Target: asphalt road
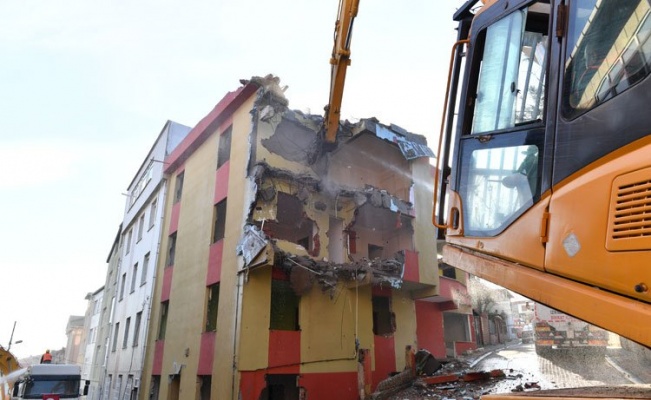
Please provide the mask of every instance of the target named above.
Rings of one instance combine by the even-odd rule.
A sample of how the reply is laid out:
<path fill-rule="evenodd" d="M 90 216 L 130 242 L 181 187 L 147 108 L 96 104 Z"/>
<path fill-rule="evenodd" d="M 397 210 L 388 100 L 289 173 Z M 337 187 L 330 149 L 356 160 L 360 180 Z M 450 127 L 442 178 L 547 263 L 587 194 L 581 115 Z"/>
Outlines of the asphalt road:
<path fill-rule="evenodd" d="M 558 351 L 551 355 L 544 357 L 536 355 L 533 344 L 515 344 L 503 349 L 494 351 L 475 365 L 474 370 L 487 370 L 500 369 L 506 372 L 507 378 L 496 383 L 490 392 L 495 393 L 506 393 L 523 389 L 525 391 L 576 387 L 631 384 L 624 371 L 616 368 L 602 356 L 595 355 L 574 351 Z"/>

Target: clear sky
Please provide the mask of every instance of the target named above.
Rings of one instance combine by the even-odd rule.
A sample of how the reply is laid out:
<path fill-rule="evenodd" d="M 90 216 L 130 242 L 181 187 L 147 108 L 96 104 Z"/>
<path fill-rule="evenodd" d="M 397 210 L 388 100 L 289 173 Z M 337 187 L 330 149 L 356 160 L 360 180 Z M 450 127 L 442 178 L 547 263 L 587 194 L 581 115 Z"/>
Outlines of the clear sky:
<path fill-rule="evenodd" d="M 167 119 L 193 127 L 228 92 L 240 87 L 239 79 L 271 73 L 280 77 L 292 108 L 321 115 L 328 96 L 333 30 L 338 1 L 312 0 L 114 1 L 103 2 L 26 0 L 0 2 L 0 218 L 0 345 L 7 347 L 15 320 L 16 328 L 12 350 L 18 357 L 41 354 L 46 348 L 58 349 L 66 345 L 65 329 L 69 315 L 84 315 L 87 295 L 104 285 L 107 257 L 123 215 L 125 199 L 123 194 Z M 427 135 L 432 149 L 439 128 L 450 50 L 456 36 L 452 15 L 463 0 L 362 0 L 353 33 L 351 65 L 344 94 L 342 116 L 347 119 L 376 117 L 385 124 L 394 123 L 416 133 Z"/>

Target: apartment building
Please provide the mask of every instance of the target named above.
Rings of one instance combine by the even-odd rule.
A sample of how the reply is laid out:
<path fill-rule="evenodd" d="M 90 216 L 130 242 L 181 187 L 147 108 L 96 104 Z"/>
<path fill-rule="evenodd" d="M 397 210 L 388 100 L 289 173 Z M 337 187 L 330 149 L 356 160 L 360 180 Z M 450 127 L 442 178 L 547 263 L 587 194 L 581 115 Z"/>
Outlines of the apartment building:
<path fill-rule="evenodd" d="M 113 245 L 109 260 L 109 268 L 106 285 L 107 289 L 103 321 L 110 327 L 105 334 L 106 358 L 102 374 L 101 387 L 102 399 L 135 399 L 139 397 L 141 375 L 145 354 L 147 350 L 146 341 L 151 302 L 156 274 L 156 268 L 167 184 L 164 174 L 164 160 L 189 132 L 190 128 L 172 121 L 167 121 L 128 187 L 126 198 L 124 215 L 119 235 Z"/>
<path fill-rule="evenodd" d="M 423 137 L 370 119 L 341 124 L 335 145 L 324 143 L 320 133 L 321 117 L 290 110 L 278 78 L 269 76 L 243 81 L 242 87 L 228 94 L 202 119 L 164 160 L 164 171 L 169 180 L 152 306 L 147 356 L 141 387 L 153 399 L 239 399 L 282 398 L 357 399 L 360 392 L 369 393 L 392 372 L 404 369 L 407 349 L 425 348 L 439 358 L 446 355 L 443 324 L 444 312 L 465 307 L 456 295 L 466 287 L 458 280 L 439 277 L 434 229 L 431 223 L 432 201 L 430 151 Z M 123 343 L 124 319 L 116 316 L 114 347 Z M 125 222 L 127 243 L 136 225 Z M 121 264 L 130 267 L 141 260 L 137 257 Z M 129 286 L 129 272 L 126 268 L 122 280 Z"/>
<path fill-rule="evenodd" d="M 87 303 L 87 307 L 84 319 L 84 333 L 85 340 L 84 344 L 83 361 L 81 365 L 81 380 L 93 382 L 96 384 L 89 387 L 89 399 L 92 399 L 94 394 L 98 390 L 97 379 L 93 379 L 93 366 L 99 350 L 101 342 L 98 342 L 100 328 L 101 314 L 104 296 L 104 285 L 92 293 L 88 293 L 86 297 Z"/>

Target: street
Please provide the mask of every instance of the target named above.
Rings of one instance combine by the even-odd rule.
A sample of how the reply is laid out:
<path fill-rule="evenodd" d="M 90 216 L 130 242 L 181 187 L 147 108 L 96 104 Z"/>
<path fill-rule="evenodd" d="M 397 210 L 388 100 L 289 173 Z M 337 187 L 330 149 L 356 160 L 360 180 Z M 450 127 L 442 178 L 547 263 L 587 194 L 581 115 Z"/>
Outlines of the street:
<path fill-rule="evenodd" d="M 542 390 L 547 389 L 594 386 L 631 384 L 624 371 L 615 367 L 606 357 L 577 351 L 557 351 L 546 357 L 536 355 L 533 344 L 513 344 L 504 349 L 493 352 L 474 366 L 474 370 L 485 370 L 502 369 L 506 374 L 506 378 L 496 383 L 491 389 L 491 393 L 505 393 L 513 391 L 527 390 L 539 390 L 536 385 Z"/>

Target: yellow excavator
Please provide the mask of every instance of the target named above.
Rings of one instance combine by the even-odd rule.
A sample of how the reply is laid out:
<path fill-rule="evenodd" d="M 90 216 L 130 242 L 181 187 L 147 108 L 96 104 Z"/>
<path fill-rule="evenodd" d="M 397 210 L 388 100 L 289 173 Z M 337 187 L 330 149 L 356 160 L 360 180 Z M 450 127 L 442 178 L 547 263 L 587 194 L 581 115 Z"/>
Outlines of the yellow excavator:
<path fill-rule="evenodd" d="M 452 17 L 458 22 L 458 41 L 452 46 L 445 104 L 438 146 L 433 221 L 439 229 L 439 239 L 444 240 L 443 262 L 646 346 L 651 346 L 651 117 L 651 5 L 649 0 L 468 0 Z M 359 0 L 340 0 L 333 53 L 330 103 L 326 108 L 325 141 L 335 142 L 346 69 L 350 62 L 350 38 Z M 650 388 L 626 389 L 610 388 L 606 398 L 651 398 Z M 554 398 L 604 398 L 586 389 L 553 393 Z M 488 398 L 511 399 L 514 395 L 499 395 Z"/>
<path fill-rule="evenodd" d="M 7 379 L 10 373 L 20 369 L 19 363 L 13 354 L 9 350 L 4 348 L 5 347 L 0 346 L 0 400 L 10 399 L 8 394 L 12 392 L 13 382 Z M 5 392 L 5 388 L 9 389 Z"/>

